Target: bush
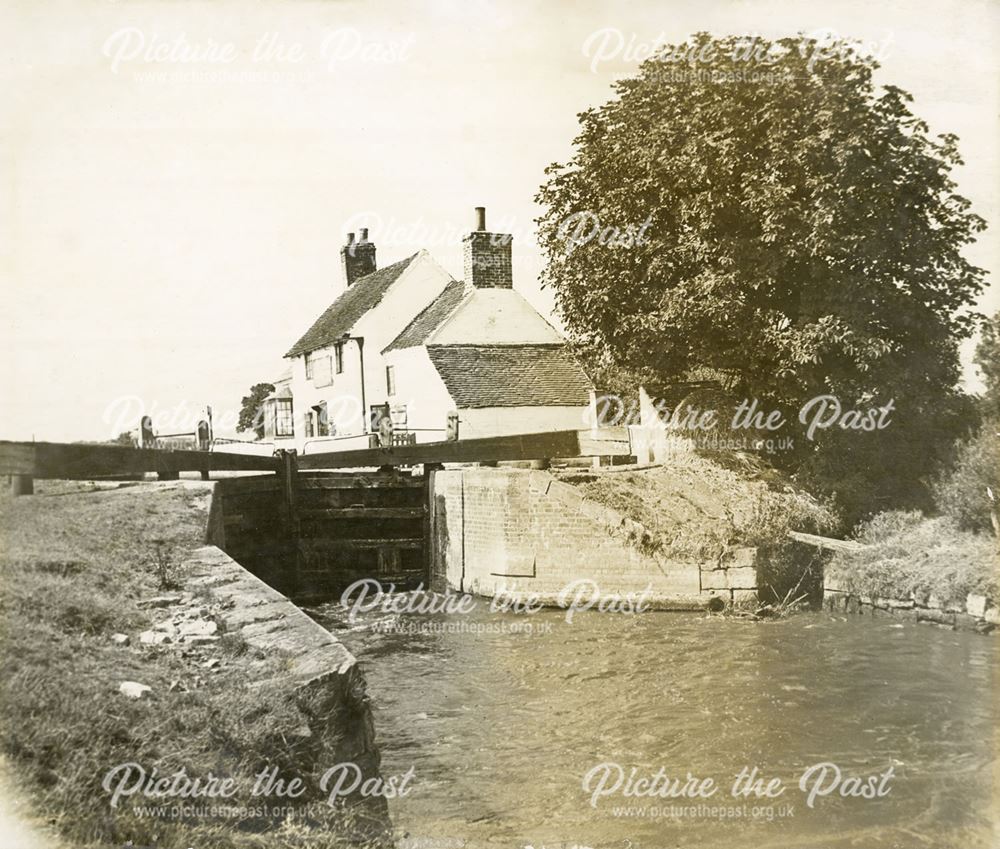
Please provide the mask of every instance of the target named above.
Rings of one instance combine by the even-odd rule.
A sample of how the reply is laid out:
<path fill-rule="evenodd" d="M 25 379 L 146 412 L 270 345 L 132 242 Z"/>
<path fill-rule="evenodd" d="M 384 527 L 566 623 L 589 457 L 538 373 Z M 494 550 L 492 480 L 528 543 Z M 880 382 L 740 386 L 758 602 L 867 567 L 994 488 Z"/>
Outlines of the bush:
<path fill-rule="evenodd" d="M 827 574 L 858 594 L 873 597 L 907 599 L 912 593 L 919 596 L 934 593 L 943 601 L 955 599 L 964 601 L 969 592 L 998 598 L 998 568 L 1000 564 L 1000 551 L 994 538 L 961 529 L 952 517 L 927 518 L 917 511 L 889 511 L 876 516 L 858 528 L 857 540 L 868 547 L 860 552 L 835 554 L 827 567 Z"/>
<path fill-rule="evenodd" d="M 974 531 L 992 531 L 990 509 L 996 509 L 996 502 L 991 503 L 987 490 L 991 489 L 995 498 L 1000 498 L 1000 420 L 994 419 L 986 422 L 977 436 L 960 445 L 954 467 L 950 473 L 938 481 L 934 488 L 934 498 L 938 509 L 953 520 L 959 528 Z"/>

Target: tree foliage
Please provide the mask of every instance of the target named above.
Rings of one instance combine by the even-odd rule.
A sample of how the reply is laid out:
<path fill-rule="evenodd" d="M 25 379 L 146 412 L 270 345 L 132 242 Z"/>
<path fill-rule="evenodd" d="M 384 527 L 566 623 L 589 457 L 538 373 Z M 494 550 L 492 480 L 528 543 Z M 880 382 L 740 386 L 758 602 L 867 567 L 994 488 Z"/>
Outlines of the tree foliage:
<path fill-rule="evenodd" d="M 121 431 L 114 440 L 110 440 L 112 444 L 126 446 L 135 446 L 135 439 L 130 431 Z"/>
<path fill-rule="evenodd" d="M 238 430 L 242 432 L 254 431 L 258 439 L 262 439 L 264 435 L 263 400 L 276 390 L 274 385 L 269 383 L 259 383 L 252 386 L 249 395 L 242 397 L 241 408 L 238 421 Z"/>
<path fill-rule="evenodd" d="M 958 342 L 972 334 L 978 317 L 969 308 L 982 288 L 984 272 L 964 259 L 962 249 L 986 226 L 957 192 L 950 172 L 961 163 L 955 135 L 930 136 L 928 126 L 910 111 L 911 95 L 892 85 L 877 93 L 872 78 L 878 64 L 840 45 L 816 62 L 816 42 L 790 38 L 766 43 L 768 61 L 748 63 L 739 56 L 740 40 L 696 34 L 686 46 L 671 45 L 641 66 L 637 76 L 616 83 L 614 99 L 579 115 L 581 126 L 570 161 L 550 166 L 537 198 L 544 209 L 538 233 L 547 261 L 542 282 L 554 289 L 558 309 L 573 337 L 635 372 L 682 378 L 694 369 L 712 368 L 736 392 L 793 408 L 817 394 L 835 393 L 845 405 L 894 398 L 899 419 L 910 420 L 905 447 L 919 451 L 915 461 L 905 462 L 910 489 L 936 456 L 930 445 L 956 436 L 952 403 L 959 373 Z M 863 438 L 863 452 L 880 467 L 868 475 L 876 499 L 887 495 L 875 478 L 901 455 L 882 450 L 893 441 L 891 430 Z M 814 467 L 822 489 L 822 465 L 837 465 L 832 447 L 823 457 L 798 455 L 795 462 Z M 732 81 L 733 73 L 757 73 L 758 79 Z M 677 63 L 681 54 L 698 56 L 695 63 Z M 581 228 L 581 216 L 600 227 Z"/>
<path fill-rule="evenodd" d="M 954 465 L 935 487 L 935 499 L 937 508 L 943 513 L 953 519 L 960 528 L 973 531 L 992 532 L 992 516 L 1000 506 L 1000 421 L 988 419 L 977 435 L 959 445 Z"/>
<path fill-rule="evenodd" d="M 974 359 L 982 375 L 985 385 L 985 390 L 982 397 L 982 409 L 984 417 L 993 418 L 1000 424 L 1000 310 L 983 322 L 980 340 L 977 346 Z"/>

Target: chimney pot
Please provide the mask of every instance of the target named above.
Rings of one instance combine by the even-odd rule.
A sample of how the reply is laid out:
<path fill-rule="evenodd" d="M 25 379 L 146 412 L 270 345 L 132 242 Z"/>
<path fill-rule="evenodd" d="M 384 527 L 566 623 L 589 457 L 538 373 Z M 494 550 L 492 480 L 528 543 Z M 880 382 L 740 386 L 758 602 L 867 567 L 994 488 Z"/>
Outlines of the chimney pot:
<path fill-rule="evenodd" d="M 368 228 L 360 228 L 360 242 L 368 242 Z"/>
<path fill-rule="evenodd" d="M 355 232 L 349 232 L 347 235 L 347 240 L 346 245 L 350 245 L 354 243 L 355 236 Z"/>
<path fill-rule="evenodd" d="M 486 212 L 485 207 L 475 207 L 476 230 L 481 231 L 486 231 Z"/>

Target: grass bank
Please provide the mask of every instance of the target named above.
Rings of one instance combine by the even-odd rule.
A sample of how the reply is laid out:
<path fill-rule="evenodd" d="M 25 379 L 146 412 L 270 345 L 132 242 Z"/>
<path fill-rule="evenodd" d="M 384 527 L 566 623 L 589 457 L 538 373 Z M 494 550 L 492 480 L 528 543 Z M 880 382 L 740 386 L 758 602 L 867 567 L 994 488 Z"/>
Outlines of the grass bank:
<path fill-rule="evenodd" d="M 261 799 L 249 796 L 256 776 L 264 766 L 278 766 L 282 776 L 292 776 L 308 753 L 308 738 L 296 733 L 305 720 L 287 693 L 258 682 L 279 678 L 283 659 L 250 651 L 240 640 L 224 636 L 208 646 L 183 650 L 142 644 L 137 636 L 163 617 L 139 604 L 184 581 L 178 567 L 187 551 L 202 544 L 210 491 L 208 484 L 184 481 L 167 484 L 144 484 L 112 489 L 39 482 L 37 496 L 0 500 L 2 592 L 0 596 L 0 748 L 20 789 L 38 815 L 77 847 L 157 846 L 172 849 L 211 847 L 290 849 L 362 845 L 347 838 L 353 825 L 340 813 L 321 804 L 291 815 L 261 814 Z M 247 808 L 246 816 L 170 818 L 144 815 L 126 801 L 113 810 L 102 780 L 109 769 L 133 761 L 167 776 L 183 768 L 191 776 L 232 776 L 239 793 L 223 802 L 234 809 Z M 152 688 L 147 696 L 132 700 L 118 691 L 122 681 L 138 681 Z M 117 633 L 130 636 L 127 645 L 112 640 Z"/>

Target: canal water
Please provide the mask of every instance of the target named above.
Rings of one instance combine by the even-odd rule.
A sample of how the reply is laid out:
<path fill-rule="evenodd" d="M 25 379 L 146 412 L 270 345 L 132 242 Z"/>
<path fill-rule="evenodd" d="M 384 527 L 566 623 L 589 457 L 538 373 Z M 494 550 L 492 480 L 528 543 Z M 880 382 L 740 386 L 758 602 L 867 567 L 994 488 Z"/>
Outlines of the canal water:
<path fill-rule="evenodd" d="M 407 796 L 388 802 L 401 849 L 507 847 L 673 849 L 728 847 L 903 849 L 1000 846 L 991 828 L 995 810 L 998 645 L 995 638 L 884 619 L 805 614 L 765 623 L 681 613 L 577 613 L 570 624 L 561 611 L 547 610 L 530 615 L 490 612 L 485 600 L 470 614 L 368 612 L 352 622 L 338 603 L 311 611 L 361 659 L 372 698 L 384 776 L 414 771 Z M 650 778 L 661 768 L 666 779 L 713 778 L 718 790 L 709 798 L 624 795 L 629 776 Z M 731 796 L 732 781 L 743 768 L 756 768 L 760 791 L 774 778 L 786 789 L 775 798 Z M 885 793 L 872 799 L 839 795 L 859 786 Z M 808 768 L 825 763 L 837 765 L 812 772 L 804 790 L 798 784 Z M 812 808 L 806 804 L 809 792 L 818 787 Z"/>

